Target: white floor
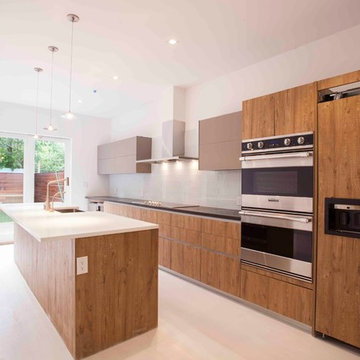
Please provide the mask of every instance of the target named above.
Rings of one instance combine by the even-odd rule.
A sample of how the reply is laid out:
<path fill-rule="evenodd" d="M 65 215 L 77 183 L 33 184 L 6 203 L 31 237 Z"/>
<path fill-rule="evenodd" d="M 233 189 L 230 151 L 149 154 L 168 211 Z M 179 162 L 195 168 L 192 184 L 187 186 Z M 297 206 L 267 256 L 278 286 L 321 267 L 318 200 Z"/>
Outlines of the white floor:
<path fill-rule="evenodd" d="M 230 360 L 235 359 L 258 360 L 265 359 L 294 360 L 298 359 L 315 360 L 344 360 L 359 359 L 360 353 L 331 342 L 312 337 L 309 333 L 243 305 L 230 300 L 171 275 L 160 271 L 159 327 L 155 330 L 113 347 L 88 358 L 92 360 L 119 360 L 123 359 L 142 360 L 201 360 Z M 13 261 L 13 245 L 2 245 L 0 249 L 0 360 L 70 360 L 71 356 L 61 339 L 22 278 Z"/>
<path fill-rule="evenodd" d="M 13 243 L 13 237 L 14 227 L 14 223 L 12 222 L 8 222 L 4 223 L 0 223 L 0 245 Z"/>

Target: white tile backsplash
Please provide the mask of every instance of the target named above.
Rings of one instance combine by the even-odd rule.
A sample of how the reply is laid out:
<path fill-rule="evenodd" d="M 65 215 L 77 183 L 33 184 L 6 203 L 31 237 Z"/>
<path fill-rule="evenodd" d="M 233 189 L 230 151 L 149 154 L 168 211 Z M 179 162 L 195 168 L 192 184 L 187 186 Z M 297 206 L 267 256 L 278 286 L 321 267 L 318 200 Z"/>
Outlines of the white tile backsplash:
<path fill-rule="evenodd" d="M 128 174 L 110 175 L 110 190 L 113 195 L 116 188 L 117 190 L 117 196 L 182 203 L 189 204 L 237 209 L 236 200 L 240 193 L 240 170 L 224 171 L 199 171 L 197 168 L 197 161 L 193 161 L 185 162 L 158 164 L 152 165 L 152 174 Z"/>

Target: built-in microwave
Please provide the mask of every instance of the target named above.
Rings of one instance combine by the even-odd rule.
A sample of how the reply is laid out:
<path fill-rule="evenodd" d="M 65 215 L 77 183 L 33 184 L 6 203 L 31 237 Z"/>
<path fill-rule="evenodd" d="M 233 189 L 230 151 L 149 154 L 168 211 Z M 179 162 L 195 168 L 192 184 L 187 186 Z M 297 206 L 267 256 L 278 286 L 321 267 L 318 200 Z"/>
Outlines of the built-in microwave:
<path fill-rule="evenodd" d="M 241 178 L 242 207 L 248 208 L 269 209 L 284 211 L 302 212 L 313 213 L 313 133 L 304 133 L 285 136 L 246 140 L 242 144 L 242 157 L 240 158 L 242 171 Z"/>

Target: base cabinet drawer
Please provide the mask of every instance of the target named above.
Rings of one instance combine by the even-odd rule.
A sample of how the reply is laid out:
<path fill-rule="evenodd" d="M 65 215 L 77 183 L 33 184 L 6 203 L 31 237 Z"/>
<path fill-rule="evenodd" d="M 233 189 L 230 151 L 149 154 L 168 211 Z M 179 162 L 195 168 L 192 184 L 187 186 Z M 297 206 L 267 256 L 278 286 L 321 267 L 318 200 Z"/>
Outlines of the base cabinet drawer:
<path fill-rule="evenodd" d="M 312 321 L 312 298 L 313 294 L 311 289 L 306 288 L 289 283 L 242 269 L 241 274 L 241 297 L 250 302 L 256 304 L 273 311 L 306 324 L 311 325 Z"/>
<path fill-rule="evenodd" d="M 171 260 L 171 242 L 167 239 L 160 236 L 159 239 L 158 255 L 159 259 L 159 264 L 165 267 L 170 268 Z"/>
<path fill-rule="evenodd" d="M 220 254 L 202 249 L 201 250 L 201 282 L 225 292 L 240 297 L 240 283 L 241 279 L 240 274 L 240 260 Z"/>
<path fill-rule="evenodd" d="M 200 248 L 195 247 L 186 245 L 175 241 L 171 241 L 171 269 L 184 275 L 192 278 L 200 281 Z"/>

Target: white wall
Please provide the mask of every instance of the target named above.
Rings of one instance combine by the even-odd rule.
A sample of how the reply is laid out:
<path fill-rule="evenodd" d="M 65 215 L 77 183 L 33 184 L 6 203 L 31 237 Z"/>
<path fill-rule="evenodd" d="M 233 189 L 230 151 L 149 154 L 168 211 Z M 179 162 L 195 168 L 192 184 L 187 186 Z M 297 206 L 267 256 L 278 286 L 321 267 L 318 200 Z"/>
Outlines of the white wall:
<path fill-rule="evenodd" d="M 176 120 L 186 120 L 186 155 L 198 156 L 198 120 L 241 110 L 243 100 L 278 91 L 324 78 L 360 69 L 360 49 L 358 42 L 360 35 L 360 25 L 352 28 L 292 50 L 243 69 L 187 89 L 182 95 L 185 106 L 185 118 Z M 110 192 L 122 196 L 208 205 L 232 208 L 236 208 L 236 199 L 240 194 L 240 171 L 207 172 L 194 170 L 191 164 L 184 164 L 181 170 L 172 164 L 166 169 L 153 164 L 153 174 L 114 175 L 110 177 Z M 168 99 L 172 96 L 163 96 L 158 102 L 146 104 L 142 108 L 114 119 L 112 125 L 114 139 L 136 135 L 159 136 L 161 132 L 161 122 L 169 119 L 169 107 L 173 112 L 173 119 L 180 109 Z"/>
<path fill-rule="evenodd" d="M 105 176 L 101 176 L 97 175 L 97 145 L 110 141 L 111 125 L 111 121 L 107 119 L 101 119 L 82 115 L 78 115 L 75 120 L 64 120 L 59 112 L 54 112 L 54 123 L 58 126 L 59 130 L 52 135 L 71 139 L 72 149 L 71 174 L 71 186 L 72 192 L 71 200 L 72 204 L 77 205 L 84 209 L 87 207 L 87 201 L 84 197 L 88 194 L 106 194 L 108 190 L 109 179 Z M 33 134 L 35 126 L 34 113 L 34 108 L 29 106 L 0 102 L 0 131 L 18 133 L 28 133 Z M 39 109 L 39 130 L 48 124 L 49 120 L 49 110 Z M 40 133 L 44 135 L 48 135 L 51 133 L 41 130 Z"/>
<path fill-rule="evenodd" d="M 359 43 L 360 29 L 359 25 L 279 55 L 237 71 L 190 88 L 186 90 L 186 118 L 188 130 L 197 129 L 198 120 L 219 115 L 242 110 L 242 101 L 248 99 L 275 92 L 329 77 L 360 69 L 360 48 Z M 187 149 L 192 152 L 198 147 L 193 145 L 198 136 L 194 135 L 187 142 Z"/>

